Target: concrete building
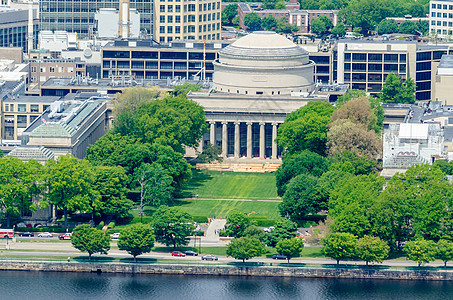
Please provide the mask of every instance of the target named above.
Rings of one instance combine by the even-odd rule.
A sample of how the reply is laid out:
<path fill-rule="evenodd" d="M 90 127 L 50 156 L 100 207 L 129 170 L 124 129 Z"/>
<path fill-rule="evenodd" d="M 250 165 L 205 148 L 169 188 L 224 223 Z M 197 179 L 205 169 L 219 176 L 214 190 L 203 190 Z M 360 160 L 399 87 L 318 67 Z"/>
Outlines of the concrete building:
<path fill-rule="evenodd" d="M 95 15 L 96 25 L 96 29 L 97 37 L 102 38 L 109 38 L 113 39 L 119 37 L 120 29 L 120 20 L 119 11 L 113 8 L 101 8 Z M 130 9 L 129 12 L 128 33 L 128 37 L 138 38 L 140 34 L 140 15 L 136 9 Z"/>
<path fill-rule="evenodd" d="M 154 0 L 155 24 L 153 38 L 160 43 L 171 42 L 177 40 L 217 41 L 221 40 L 221 1 L 217 0 L 194 0 L 189 2 L 157 0 Z"/>
<path fill-rule="evenodd" d="M 434 99 L 441 102 L 446 105 L 453 105 L 453 95 L 452 91 L 453 83 L 453 55 L 443 55 L 437 69 L 435 84 L 434 95 Z"/>
<path fill-rule="evenodd" d="M 416 42 L 406 41 L 385 41 L 363 40 L 339 40 L 337 47 L 337 81 L 340 83 L 349 83 L 353 89 L 357 89 L 364 90 L 372 94 L 376 94 L 380 92 L 387 76 L 391 72 L 397 74 L 403 79 L 410 77 L 416 82 L 416 100 L 429 100 L 433 99 L 432 91 L 438 63 L 443 55 L 451 52 L 449 45 L 421 45 Z"/>
<path fill-rule="evenodd" d="M 79 59 L 75 60 L 67 59 L 45 59 L 41 60 L 33 60 L 29 61 L 30 75 L 30 85 L 40 85 L 46 81 L 50 78 L 74 78 L 77 76 L 86 76 L 86 63 Z"/>
<path fill-rule="evenodd" d="M 432 0 L 429 4 L 429 31 L 431 34 L 440 38 L 446 38 L 452 35 L 453 29 L 453 1 L 449 0 Z"/>
<path fill-rule="evenodd" d="M 28 27 L 29 11 L 22 9 L 15 9 L 7 7 L 0 7 L 0 47 L 21 47 L 24 52 L 28 52 L 28 41 L 29 31 Z M 33 10 L 33 31 L 31 34 L 36 37 L 38 32 L 38 25 L 39 21 L 36 10 Z M 38 45 L 37 44 L 37 39 L 34 40 L 34 46 Z"/>
<path fill-rule="evenodd" d="M 96 12 L 103 8 L 110 8 L 119 9 L 119 0 L 107 0 L 103 1 L 95 0 L 40 0 L 39 26 L 40 30 L 61 31 L 76 32 L 80 38 L 94 37 L 95 16 Z M 153 32 L 153 4 L 147 0 L 130 0 L 130 8 L 135 8 L 140 15 L 140 30 L 146 35 L 151 35 Z"/>

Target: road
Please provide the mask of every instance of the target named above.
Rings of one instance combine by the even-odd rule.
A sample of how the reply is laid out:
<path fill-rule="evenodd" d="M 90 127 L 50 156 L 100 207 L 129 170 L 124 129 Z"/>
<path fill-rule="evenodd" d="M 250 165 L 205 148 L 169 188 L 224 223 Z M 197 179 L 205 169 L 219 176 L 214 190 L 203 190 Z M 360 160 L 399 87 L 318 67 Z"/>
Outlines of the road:
<path fill-rule="evenodd" d="M 26 239 L 20 239 L 15 243 L 9 243 L 10 250 L 0 249 L 0 263 L 7 255 L 14 256 L 35 256 L 40 257 L 45 256 L 51 259 L 73 257 L 87 255 L 72 247 L 72 244 L 68 241 L 62 241 L 46 242 L 27 241 Z M 154 252 L 141 255 L 140 258 L 163 259 L 170 259 L 185 262 L 201 262 L 201 256 L 172 257 L 170 253 Z M 295 258 L 290 261 L 295 264 L 317 265 L 334 264 L 337 262 L 327 258 Z M 382 265 L 394 267 L 415 267 L 416 263 L 406 260 L 386 260 Z M 112 249 L 109 251 L 108 256 L 116 258 L 130 258 L 131 256 L 126 252 L 117 249 L 116 242 L 111 242 Z M 276 261 L 271 258 L 265 258 L 262 257 L 251 259 L 250 262 L 277 263 L 283 263 L 286 261 Z M 206 241 L 202 243 L 202 247 L 211 246 L 225 246 L 227 242 L 217 241 Z M 239 262 L 239 261 L 229 257 L 219 256 L 219 263 Z M 347 262 L 340 262 L 350 265 L 365 265 L 365 262 L 359 261 L 351 261 Z M 444 263 L 437 261 L 426 265 L 432 267 L 442 267 Z M 94 255 L 94 257 L 105 257 L 105 255 Z M 1 243 L 1 247 L 5 247 L 5 243 Z"/>

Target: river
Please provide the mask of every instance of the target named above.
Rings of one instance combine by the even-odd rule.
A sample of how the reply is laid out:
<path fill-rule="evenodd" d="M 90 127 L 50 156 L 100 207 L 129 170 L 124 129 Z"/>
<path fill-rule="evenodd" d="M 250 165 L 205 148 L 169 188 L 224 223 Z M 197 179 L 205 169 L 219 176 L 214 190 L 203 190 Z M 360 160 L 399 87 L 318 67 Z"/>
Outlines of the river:
<path fill-rule="evenodd" d="M 164 275 L 124 275 L 85 273 L 34 272 L 20 271 L 0 271 L 0 281 L 1 285 L 0 300 L 19 299 L 43 300 L 56 299 L 70 300 L 97 299 L 160 299 L 171 300 L 176 299 L 193 300 L 254 299 L 262 300 L 273 299 L 307 299 L 311 300 L 322 299 L 346 299 L 350 300 L 359 299 L 384 299 L 412 300 L 421 299 L 453 299 L 453 282 L 415 281 L 363 280 L 315 279 L 236 277 Z"/>

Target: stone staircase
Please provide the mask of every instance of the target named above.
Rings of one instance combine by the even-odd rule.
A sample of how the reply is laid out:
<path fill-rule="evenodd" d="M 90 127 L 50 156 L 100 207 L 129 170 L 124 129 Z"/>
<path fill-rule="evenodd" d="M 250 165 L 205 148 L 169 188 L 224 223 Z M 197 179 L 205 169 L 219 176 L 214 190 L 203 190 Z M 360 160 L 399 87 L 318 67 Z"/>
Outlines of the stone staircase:
<path fill-rule="evenodd" d="M 196 169 L 201 170 L 219 171 L 240 172 L 262 173 L 271 172 L 275 172 L 282 163 L 266 163 L 244 164 L 236 164 L 230 163 L 231 164 L 222 163 L 219 164 L 196 164 Z"/>

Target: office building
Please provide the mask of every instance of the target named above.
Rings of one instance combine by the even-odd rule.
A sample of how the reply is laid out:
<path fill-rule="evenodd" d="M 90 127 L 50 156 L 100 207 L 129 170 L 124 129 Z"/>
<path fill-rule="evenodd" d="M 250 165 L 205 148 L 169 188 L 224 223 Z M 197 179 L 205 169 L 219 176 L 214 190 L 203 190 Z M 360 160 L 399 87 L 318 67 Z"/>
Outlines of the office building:
<path fill-rule="evenodd" d="M 434 1 L 430 1 L 429 6 L 429 32 L 434 36 L 440 38 L 444 38 L 451 37 L 453 32 L 453 1 L 449 0 L 436 0 Z"/>
<path fill-rule="evenodd" d="M 155 22 L 154 33 L 153 38 L 157 41 L 161 43 L 171 42 L 176 40 L 221 41 L 221 1 L 217 0 L 195 0 L 190 2 L 177 0 L 154 0 Z"/>
<path fill-rule="evenodd" d="M 437 69 L 435 84 L 434 89 L 434 99 L 441 102 L 446 105 L 453 105 L 453 95 L 452 91 L 453 83 L 453 55 L 443 55 Z"/>
<path fill-rule="evenodd" d="M 28 27 L 29 13 L 27 10 L 19 9 L 14 9 L 6 7 L 0 7 L 0 47 L 21 47 L 24 52 L 28 52 L 28 34 L 29 36 Z M 37 37 L 38 29 L 38 24 L 39 20 L 37 16 L 37 11 L 33 9 L 33 22 L 32 20 L 33 27 L 33 31 L 32 33 L 34 37 Z M 33 42 L 35 47 L 37 44 L 37 38 Z"/>
<path fill-rule="evenodd" d="M 30 76 L 30 84 L 34 86 L 36 84 L 40 85 L 46 81 L 50 78 L 69 78 L 79 76 L 86 76 L 86 63 L 78 59 L 74 60 L 70 59 L 45 59 L 41 60 L 29 60 Z"/>

